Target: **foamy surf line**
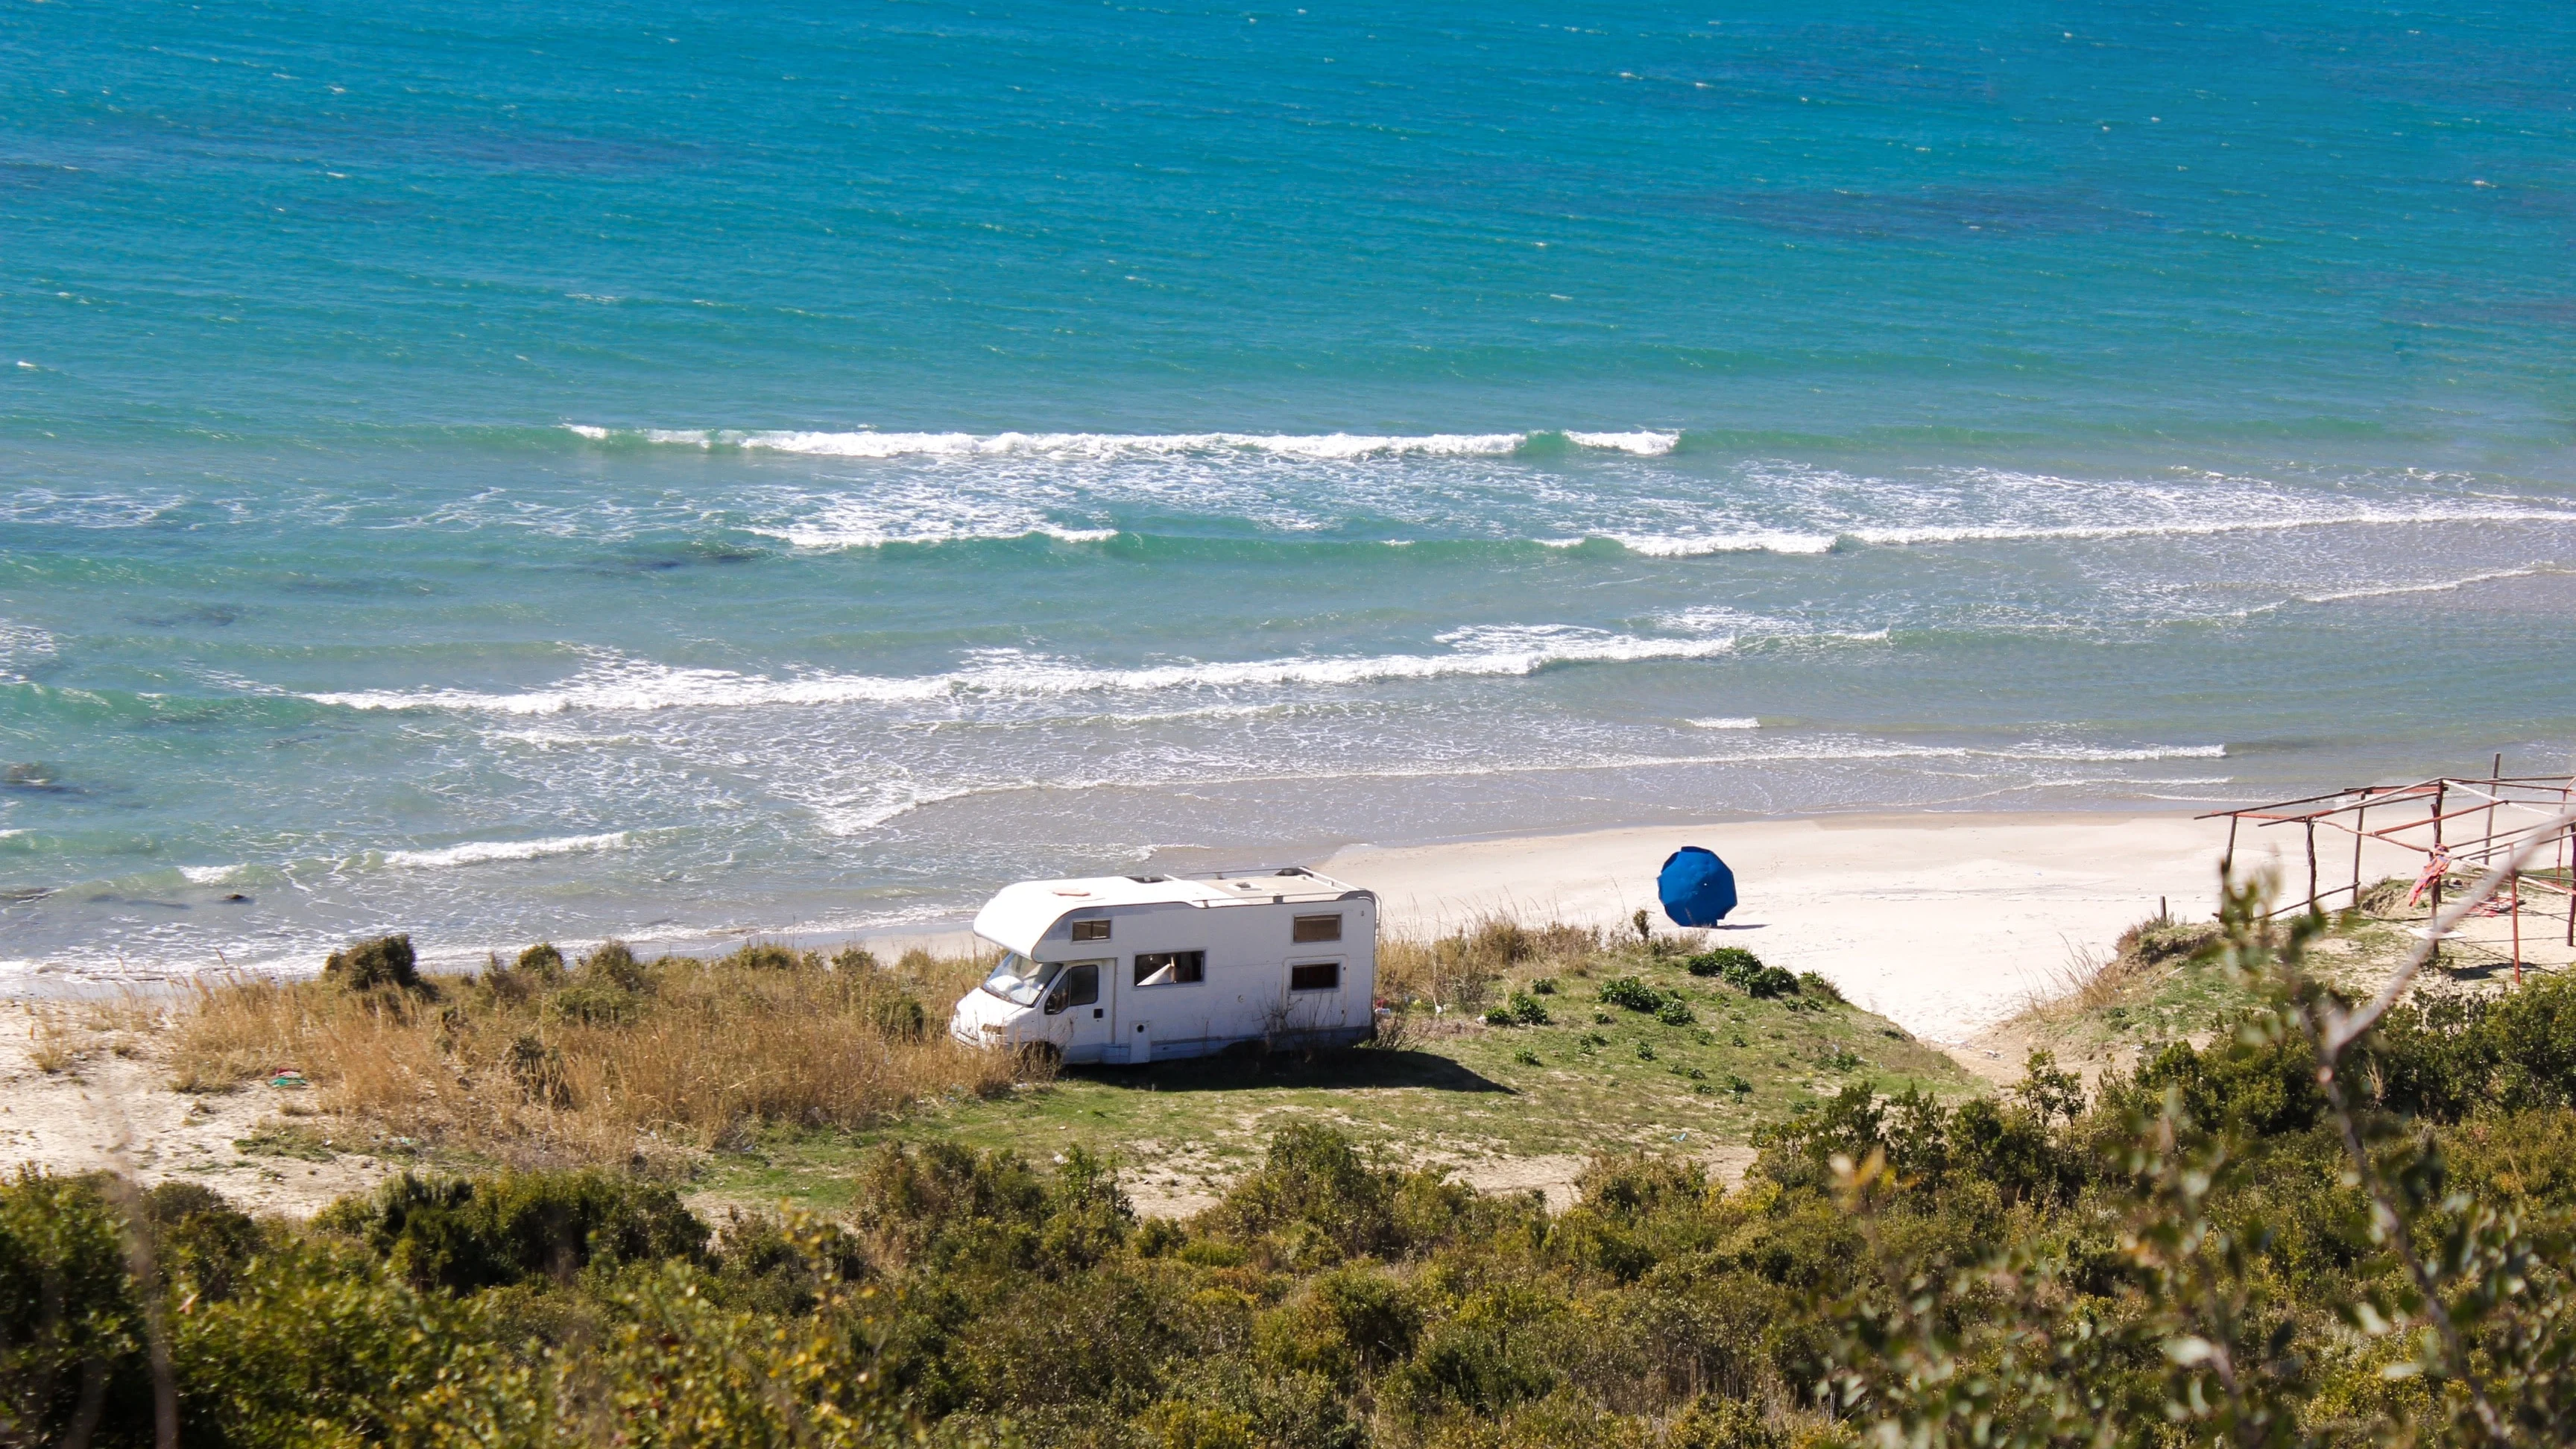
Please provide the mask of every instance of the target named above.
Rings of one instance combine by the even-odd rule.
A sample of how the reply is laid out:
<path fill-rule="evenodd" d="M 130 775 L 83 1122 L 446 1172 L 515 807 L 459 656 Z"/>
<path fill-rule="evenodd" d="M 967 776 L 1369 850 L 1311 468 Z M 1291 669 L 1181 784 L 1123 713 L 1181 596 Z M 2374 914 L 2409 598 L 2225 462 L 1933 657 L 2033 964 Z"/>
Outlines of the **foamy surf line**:
<path fill-rule="evenodd" d="M 1573 548 L 1598 540 L 1647 557 L 1691 557 L 1730 553 L 1822 555 L 1844 544 L 1897 548 L 1980 542 L 2077 541 L 2200 537 L 2343 527 L 2429 526 L 2498 523 L 2576 524 L 2576 511 L 2540 510 L 2434 510 L 2372 511 L 2295 517 L 2105 524 L 1884 527 L 1859 527 L 1836 531 L 1759 530 L 1667 535 L 1610 532 L 1533 540 L 1547 548 Z M 2519 576 L 2528 569 L 2480 576 L 2472 581 Z"/>
<path fill-rule="evenodd" d="M 1681 438 L 1678 432 L 1642 431 L 1614 432 L 1583 431 L 1421 435 L 1200 433 L 1153 435 L 1009 432 L 997 434 L 853 431 L 614 428 L 567 423 L 564 429 L 593 442 L 637 441 L 655 445 L 737 449 L 852 458 L 1048 456 L 1082 459 L 1244 452 L 1326 460 L 1405 455 L 1506 456 L 1543 437 L 1560 437 L 1577 447 L 1642 456 L 1669 454 Z"/>
<path fill-rule="evenodd" d="M 384 865 L 414 868 L 442 868 L 502 861 L 521 861 L 560 855 L 588 853 L 625 848 L 631 841 L 630 831 L 521 841 L 473 841 L 437 849 L 387 851 L 381 855 Z"/>
<path fill-rule="evenodd" d="M 1706 659 L 1728 654 L 1738 646 L 1735 638 L 1661 639 L 1566 629 L 1463 630 L 1440 641 L 1465 646 L 1453 654 L 1319 657 L 1105 669 L 996 650 L 963 670 L 913 677 L 821 673 L 784 679 L 719 670 L 678 668 L 624 661 L 588 671 L 553 687 L 506 694 L 455 689 L 327 692 L 302 696 L 317 703 L 360 710 L 443 710 L 539 716 L 575 710 L 634 711 L 680 707 L 725 708 L 923 701 L 970 694 L 1037 695 L 1291 685 L 1334 685 L 1465 676 L 1522 676 L 1557 664 Z"/>

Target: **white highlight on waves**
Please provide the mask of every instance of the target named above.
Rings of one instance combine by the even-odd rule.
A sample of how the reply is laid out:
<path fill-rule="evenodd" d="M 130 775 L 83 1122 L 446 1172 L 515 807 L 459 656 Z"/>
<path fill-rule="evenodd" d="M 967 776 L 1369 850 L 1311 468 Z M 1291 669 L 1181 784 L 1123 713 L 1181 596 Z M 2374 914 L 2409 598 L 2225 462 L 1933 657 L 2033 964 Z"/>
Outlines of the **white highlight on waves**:
<path fill-rule="evenodd" d="M 1290 685 L 1338 685 L 1462 676 L 1516 676 L 1564 663 L 1705 659 L 1733 652 L 1736 638 L 1650 638 L 1568 626 L 1486 626 L 1443 633 L 1435 641 L 1453 646 L 1452 653 L 1305 657 L 1102 669 L 1015 650 L 979 651 L 965 668 L 932 675 L 894 676 L 824 673 L 782 678 L 711 669 L 683 669 L 624 659 L 607 660 L 553 687 L 510 693 L 450 689 L 330 692 L 303 696 L 319 703 L 363 710 L 439 709 L 535 716 L 573 710 L 648 710 L 678 707 L 721 708 L 914 701 L 968 694 L 1062 695 L 1093 691 L 1137 691 Z"/>
<path fill-rule="evenodd" d="M 422 868 L 439 868 L 499 861 L 527 860 L 556 855 L 582 853 L 625 848 L 632 838 L 629 832 L 609 833 L 512 842 L 492 841 L 468 842 L 440 849 L 389 851 L 382 856 L 383 863 L 394 866 Z"/>
<path fill-rule="evenodd" d="M 1788 530 L 1756 530 L 1690 535 L 1604 534 L 1536 540 L 1549 547 L 1571 548 L 1598 538 L 1645 557 L 1690 557 L 1729 553 L 1824 555 L 1843 542 L 1884 547 L 1908 547 L 1977 542 L 2068 541 L 2198 537 L 2341 527 L 2376 527 L 2478 523 L 2576 523 L 2576 511 L 2528 509 L 2429 509 L 2408 511 L 2374 510 L 2298 517 L 2178 520 L 2150 523 L 2093 525 L 1857 527 L 1835 533 Z M 2361 595 L 2357 594 L 2304 598 L 2307 603 Z M 2516 576 L 2516 571 L 2478 578 Z"/>
<path fill-rule="evenodd" d="M 2482 583 L 2561 572 L 2557 569 L 2542 565 L 2531 566 L 2478 573 L 2458 578 L 2417 584 L 2381 586 L 2294 596 L 2292 603 L 2321 604 L 2368 598 L 2427 593 L 2449 592 Z"/>
<path fill-rule="evenodd" d="M 1712 717 L 1686 719 L 1685 723 L 1696 728 L 1712 730 L 1746 730 L 1759 729 L 1761 722 L 1757 717 Z"/>
<path fill-rule="evenodd" d="M 631 438 L 653 444 L 754 450 L 849 458 L 1040 455 L 1087 459 L 1240 451 L 1329 460 L 1411 455 L 1475 456 L 1510 454 L 1531 440 L 1530 432 L 1420 435 L 1202 433 L 1168 434 L 1032 433 L 1010 432 L 998 434 L 798 430 L 616 429 L 584 424 L 565 424 L 567 431 L 596 442 Z M 1629 432 L 1566 432 L 1562 436 L 1577 446 L 1649 457 L 1671 452 L 1680 434 L 1633 430 Z"/>

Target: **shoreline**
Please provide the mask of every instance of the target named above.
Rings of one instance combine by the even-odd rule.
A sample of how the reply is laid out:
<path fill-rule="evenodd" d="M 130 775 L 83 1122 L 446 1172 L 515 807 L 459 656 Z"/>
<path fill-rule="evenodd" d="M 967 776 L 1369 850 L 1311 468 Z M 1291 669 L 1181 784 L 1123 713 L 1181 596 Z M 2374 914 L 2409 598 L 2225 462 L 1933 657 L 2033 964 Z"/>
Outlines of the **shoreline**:
<path fill-rule="evenodd" d="M 2161 896 L 2178 917 L 2213 912 L 2224 822 L 2195 821 L 2191 810 L 2127 806 L 2085 810 L 1881 811 L 1795 816 L 1718 815 L 1694 820 L 1294 851 L 1258 864 L 1304 864 L 1378 894 L 1389 934 L 1436 935 L 1495 912 L 1626 931 L 1633 910 L 1657 907 L 1655 875 L 1669 851 L 1689 843 L 1713 849 L 1736 870 L 1743 903 L 1709 939 L 1748 948 L 1793 970 L 1820 970 L 1856 1002 L 1931 1040 L 1954 1046 L 2071 986 L 2064 973 L 2082 953 L 2104 954 L 2120 930 L 2155 913 Z M 888 959 L 914 947 L 951 955 L 973 948 L 969 911 L 889 928 L 713 932 L 628 939 L 656 954 L 722 954 L 752 940 L 827 951 L 853 944 Z M 109 978 L 31 973 L 12 982 L 11 999 L 35 1001 L 184 993 L 190 981 L 220 976 L 222 967 L 199 976 L 176 970 Z M 1152 856 L 1142 867 L 1179 873 L 1220 860 L 1240 866 L 1257 851 L 1187 847 Z M 487 951 L 423 951 L 425 970 L 472 970 Z M 248 975 L 303 975 L 319 969 L 318 959 L 306 971 L 278 972 L 273 963 L 230 968 Z M 2259 851 L 2240 851 L 2240 864 L 2260 862 Z"/>

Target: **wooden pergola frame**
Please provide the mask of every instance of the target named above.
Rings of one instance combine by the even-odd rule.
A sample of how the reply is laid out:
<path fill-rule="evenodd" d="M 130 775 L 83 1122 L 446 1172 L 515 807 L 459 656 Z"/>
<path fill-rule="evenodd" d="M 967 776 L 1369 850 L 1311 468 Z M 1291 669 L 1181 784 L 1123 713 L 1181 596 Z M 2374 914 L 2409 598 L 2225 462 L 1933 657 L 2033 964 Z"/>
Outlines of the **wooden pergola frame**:
<path fill-rule="evenodd" d="M 2503 776 L 2500 759 L 2489 777 L 2444 776 L 2409 784 L 2363 786 L 2304 798 L 2202 815 L 2231 821 L 2222 872 L 2231 868 L 2241 829 L 2249 823 L 2259 830 L 2294 826 L 2303 836 L 2308 878 L 2306 896 L 2279 906 L 2275 912 L 2318 911 L 2340 896 L 2357 906 L 2363 890 L 2363 850 L 2374 841 L 2420 856 L 2433 910 L 2439 912 L 2445 875 L 2454 870 L 2471 874 L 2499 863 L 2532 840 L 2555 844 L 2555 867 L 2531 873 L 2514 872 L 2510 893 L 2516 977 L 2521 966 L 2520 927 L 2525 885 L 2567 896 L 2565 943 L 2576 947 L 2576 827 L 2556 822 L 2576 799 L 2576 776 Z M 2349 883 L 2324 886 L 2318 836 L 2319 828 L 2348 835 L 2352 843 Z M 2384 821 L 2395 822 L 2372 827 L 2373 811 Z"/>

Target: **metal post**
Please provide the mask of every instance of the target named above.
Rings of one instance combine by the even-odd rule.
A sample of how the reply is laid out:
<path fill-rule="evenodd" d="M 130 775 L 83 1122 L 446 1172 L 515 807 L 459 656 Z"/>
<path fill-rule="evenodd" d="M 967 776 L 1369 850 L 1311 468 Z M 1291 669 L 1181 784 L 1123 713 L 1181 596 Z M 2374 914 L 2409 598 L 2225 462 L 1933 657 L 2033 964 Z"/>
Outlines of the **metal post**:
<path fill-rule="evenodd" d="M 2352 903 L 2357 912 L 2361 906 L 2362 860 L 2366 825 L 2367 795 L 2363 804 L 2357 807 L 2354 825 L 2354 845 L 2352 875 Z"/>
<path fill-rule="evenodd" d="M 2241 823 L 2241 816 L 2231 814 L 2227 845 L 2222 855 L 2221 868 L 2223 882 L 2232 877 L 2232 863 L 2238 828 Z"/>
<path fill-rule="evenodd" d="M 2319 885 L 2318 864 L 2315 846 L 2315 821 L 2311 819 L 2305 822 L 2306 850 L 2310 883 L 2310 895 L 2308 899 L 2308 906 L 2311 913 L 2319 911 L 2318 894 Z"/>

